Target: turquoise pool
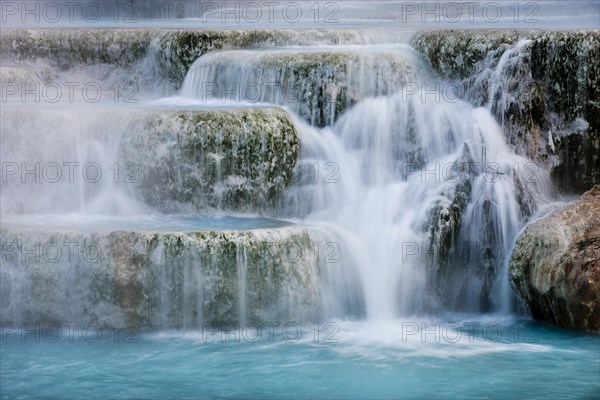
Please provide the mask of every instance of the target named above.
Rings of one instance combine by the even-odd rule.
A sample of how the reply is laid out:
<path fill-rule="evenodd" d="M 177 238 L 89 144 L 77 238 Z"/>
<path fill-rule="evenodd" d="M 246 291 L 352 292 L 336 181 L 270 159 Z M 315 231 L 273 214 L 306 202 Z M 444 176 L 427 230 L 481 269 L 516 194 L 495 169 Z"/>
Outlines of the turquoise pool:
<path fill-rule="evenodd" d="M 551 327 L 526 320 L 493 320 L 480 318 L 456 322 L 409 320 L 381 322 L 360 322 L 334 321 L 313 325 L 284 324 L 259 326 L 250 322 L 238 328 L 205 325 L 201 330 L 142 333 L 127 329 L 103 330 L 100 337 L 95 327 L 70 325 L 29 327 L 30 331 L 21 333 L 8 323 L 3 325 L 1 354 L 2 399 L 32 398 L 122 398 L 126 399 L 241 398 L 435 399 L 440 398 L 485 399 L 597 399 L 600 392 L 600 337 Z"/>

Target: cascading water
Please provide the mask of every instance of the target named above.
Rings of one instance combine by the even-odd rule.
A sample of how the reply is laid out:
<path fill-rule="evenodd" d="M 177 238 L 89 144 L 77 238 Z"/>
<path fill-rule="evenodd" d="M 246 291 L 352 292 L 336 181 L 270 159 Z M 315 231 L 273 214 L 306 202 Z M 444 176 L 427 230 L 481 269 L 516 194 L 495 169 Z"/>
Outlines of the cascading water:
<path fill-rule="evenodd" d="M 55 162 L 64 174 L 67 163 L 87 168 L 76 181 L 42 182 L 43 201 L 33 196 L 41 185 L 25 181 L 19 164 L 3 185 L 2 206 L 4 214 L 56 214 L 140 216 L 165 212 L 251 212 L 296 219 L 308 226 L 320 253 L 320 317 L 386 318 L 445 310 L 466 311 L 509 311 L 512 295 L 506 279 L 507 256 L 514 237 L 536 204 L 545 201 L 548 184 L 546 173 L 510 150 L 490 112 L 459 100 L 452 87 L 437 79 L 417 53 L 407 45 L 339 46 L 276 47 L 208 52 L 193 64 L 182 85 L 180 98 L 121 108 L 104 104 L 100 110 L 84 107 L 76 113 L 57 107 L 51 110 L 9 109 L 2 118 L 3 138 L 12 145 L 3 147 L 3 159 L 10 162 L 16 153 L 25 161 L 40 160 L 45 167 Z M 245 248 L 238 245 L 236 271 L 237 318 L 247 320 Z M 293 116 L 298 139 L 284 112 L 263 107 L 269 104 L 284 105 Z M 113 173 L 100 182 L 88 182 L 96 170 Z M 198 295 L 184 289 L 183 304 L 198 302 Z M 181 306 L 191 311 L 182 320 L 200 322 L 193 308 Z M 291 177 L 288 171 L 295 162 L 299 138 L 301 155 Z M 153 72 L 147 55 L 143 66 Z M 130 160 L 139 170 L 128 170 Z M 4 74 L 15 75 L 14 67 Z M 65 190 L 73 195 L 64 200 Z M 122 184 L 133 177 L 134 184 Z"/>
<path fill-rule="evenodd" d="M 3 190 L 0 199 L 3 214 L 37 214 L 76 213 L 92 215 L 114 215 L 131 216 L 151 213 L 150 207 L 135 199 L 131 192 L 132 186 L 127 180 L 140 179 L 131 168 L 122 161 L 120 146 L 122 136 L 135 118 L 135 112 L 127 115 L 88 109 L 82 109 L 77 111 L 60 109 L 55 110 L 13 109 L 4 109 L 1 125 L 4 140 L 11 145 L 3 146 L 1 153 L 5 168 Z"/>
<path fill-rule="evenodd" d="M 446 309 L 472 311 L 510 311 L 512 295 L 507 284 L 507 260 L 512 243 L 530 211 L 525 204 L 544 202 L 549 186 L 548 176 L 525 158 L 515 155 L 505 142 L 500 128 L 488 110 L 474 107 L 458 99 L 449 86 L 435 79 L 421 59 L 408 48 L 361 49 L 359 45 L 346 50 L 358 59 L 379 60 L 375 65 L 363 62 L 342 64 L 332 56 L 346 54 L 343 47 L 318 59 L 320 64 L 300 80 L 296 77 L 308 61 L 304 50 L 278 49 L 217 52 L 197 59 L 181 89 L 185 97 L 225 99 L 225 85 L 269 87 L 270 101 L 285 105 L 301 115 L 295 121 L 300 137 L 302 156 L 298 167 L 296 184 L 287 190 L 283 215 L 302 216 L 303 223 L 313 226 L 315 237 L 328 238 L 339 244 L 341 263 L 322 265 L 323 313 L 328 317 L 359 316 L 382 318 Z M 351 89 L 354 81 L 362 83 L 354 92 L 354 104 L 332 126 L 318 129 L 303 121 L 316 122 L 315 115 L 302 109 L 310 99 L 300 105 L 287 102 L 284 94 L 299 84 L 310 93 L 325 91 L 328 84 Z M 390 68 L 387 59 L 403 68 Z M 320 172 L 318 180 L 305 177 Z"/>
<path fill-rule="evenodd" d="M 594 129 L 598 68 L 598 1 L 516 3 L 512 0 L 489 3 L 366 1 L 309 2 L 153 1 L 139 0 L 47 2 L 27 1 L 0 2 L 3 23 L 0 35 L 0 157 L 2 161 L 0 204 L 0 397 L 13 398 L 383 398 L 597 398 L 599 388 L 598 337 L 537 322 L 515 310 L 506 264 L 519 230 L 556 198 L 546 172 L 555 166 L 571 168 L 562 178 L 581 173 L 580 188 L 595 179 Z M 555 246 L 537 235 L 528 242 L 538 255 Z M 564 152 L 590 145 L 588 151 L 563 159 Z M 59 101 L 52 98 L 55 88 L 63 88 Z M 573 25 L 597 31 L 572 31 Z"/>
<path fill-rule="evenodd" d="M 298 114 L 304 117 L 313 125 L 321 126 L 331 124 L 349 107 L 362 98 L 393 93 L 398 90 L 402 82 L 398 78 L 413 82 L 418 73 L 409 62 L 411 49 L 390 45 L 369 47 L 361 46 L 334 46 L 274 48 L 247 50 L 216 51 L 199 58 L 192 66 L 186 77 L 181 90 L 182 96 L 195 98 L 204 101 L 211 98 L 236 103 L 254 103 L 265 102 L 285 105 Z"/>

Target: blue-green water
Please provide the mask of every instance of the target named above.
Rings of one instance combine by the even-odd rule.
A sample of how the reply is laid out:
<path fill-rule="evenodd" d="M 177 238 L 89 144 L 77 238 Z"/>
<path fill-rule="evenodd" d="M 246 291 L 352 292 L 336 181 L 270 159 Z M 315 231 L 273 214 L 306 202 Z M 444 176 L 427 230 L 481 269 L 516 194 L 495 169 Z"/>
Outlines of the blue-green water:
<path fill-rule="evenodd" d="M 1 370 L 2 399 L 31 398 L 54 398 L 69 399 L 92 398 L 333 398 L 480 399 L 597 399 L 600 395 L 600 337 L 551 327 L 525 320 L 493 320 L 480 318 L 450 323 L 442 321 L 405 320 L 382 323 L 334 321 L 317 326 L 288 324 L 255 326 L 250 323 L 226 334 L 209 324 L 199 331 L 142 333 L 129 330 L 103 330 L 100 338 L 96 338 L 99 331 L 91 327 L 41 325 L 25 334 L 6 323 L 2 325 Z"/>
<path fill-rule="evenodd" d="M 244 230 L 275 228 L 291 225 L 288 221 L 256 216 L 204 215 L 203 214 L 181 215 L 174 214 L 168 215 L 155 215 L 124 217 L 76 214 L 68 215 L 54 214 L 56 215 L 23 215 L 2 217 L 2 227 L 17 230 L 33 230 L 37 229 L 50 230 L 64 230 L 84 232 L 94 232 L 128 230 L 162 232 L 180 231 L 185 232 L 194 232 L 214 230 L 220 231 L 225 230 L 246 231 Z"/>

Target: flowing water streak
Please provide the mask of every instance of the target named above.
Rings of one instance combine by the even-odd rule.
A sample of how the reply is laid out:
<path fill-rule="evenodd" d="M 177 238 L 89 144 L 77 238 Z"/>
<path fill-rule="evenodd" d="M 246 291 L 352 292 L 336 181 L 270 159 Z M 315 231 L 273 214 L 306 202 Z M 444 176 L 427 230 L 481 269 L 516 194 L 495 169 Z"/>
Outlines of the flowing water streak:
<path fill-rule="evenodd" d="M 502 125 L 504 125 L 504 119 L 505 111 L 510 103 L 515 102 L 515 98 L 510 98 L 508 87 L 517 83 L 532 82 L 532 77 L 524 71 L 520 70 L 526 63 L 522 62 L 522 57 L 526 56 L 526 52 L 532 43 L 532 39 L 520 39 L 516 44 L 505 51 L 500 58 L 495 68 L 486 70 L 485 79 L 489 80 L 486 106 L 490 111 L 501 119 Z"/>
<path fill-rule="evenodd" d="M 146 215 L 151 213 L 149 207 L 132 197 L 132 185 L 127 183 L 130 172 L 120 153 L 121 138 L 134 127 L 138 113 L 115 113 L 108 110 L 104 112 L 83 108 L 79 110 L 67 109 L 56 109 L 44 110 L 25 108 L 11 110 L 10 105 L 4 110 L 0 124 L 3 134 L 1 155 L 4 163 L 14 165 L 14 173 L 6 174 L 1 197 L 2 215 L 19 214 L 79 213 L 101 215 Z M 143 129 L 139 123 L 137 129 Z"/>
<path fill-rule="evenodd" d="M 239 322 L 242 326 L 246 323 L 247 311 L 246 304 L 247 282 L 247 258 L 246 251 L 245 247 L 238 242 L 236 245 L 236 268 L 238 284 L 238 289 L 237 293 L 238 297 L 239 315 Z"/>

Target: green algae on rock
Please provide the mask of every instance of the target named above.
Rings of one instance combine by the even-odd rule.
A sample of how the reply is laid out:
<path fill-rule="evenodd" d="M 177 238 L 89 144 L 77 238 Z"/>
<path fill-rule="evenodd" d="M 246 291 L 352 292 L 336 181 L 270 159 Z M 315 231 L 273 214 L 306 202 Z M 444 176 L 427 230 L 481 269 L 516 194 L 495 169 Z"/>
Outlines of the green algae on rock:
<path fill-rule="evenodd" d="M 299 154 L 299 141 L 291 119 L 283 109 L 274 108 L 234 109 L 156 111 L 141 114 L 139 119 L 130 123 L 139 128 L 124 137 L 122 150 L 124 159 L 135 164 L 143 173 L 137 185 L 144 201 L 163 210 L 185 209 L 198 210 L 213 208 L 252 212 L 276 209 L 291 178 Z"/>
<path fill-rule="evenodd" d="M 99 64 L 106 63 L 126 66 L 144 57 L 150 44 L 151 30 L 123 29 L 118 30 L 108 29 L 95 30 L 89 29 L 9 29 L 3 31 L 0 37 L 0 47 L 3 60 L 34 60 L 40 58 L 46 58 L 53 64 L 62 69 L 70 68 L 78 64 Z"/>
<path fill-rule="evenodd" d="M 159 80 L 167 80 L 161 84 L 173 91 L 180 87 L 189 68 L 196 59 L 212 50 L 264 46 L 270 47 L 294 44 L 299 45 L 354 43 L 365 41 L 358 33 L 347 30 L 321 30 L 311 29 L 299 31 L 289 30 L 185 30 L 143 29 L 5 29 L 0 36 L 0 58 L 4 63 L 9 62 L 27 63 L 42 60 L 53 68 L 60 71 L 83 67 L 88 68 L 92 75 L 95 71 L 91 67 L 99 65 L 108 65 L 128 70 L 130 77 L 136 76 L 140 87 L 149 86 Z M 103 81 L 99 76 L 92 76 L 97 81 Z"/>
<path fill-rule="evenodd" d="M 270 47 L 274 46 L 322 44 L 337 44 L 341 42 L 356 42 L 361 40 L 359 35 L 350 31 L 328 30 L 304 30 L 300 31 L 286 30 L 266 30 L 222 30 L 218 31 L 190 30 L 171 30 L 157 32 L 154 36 L 152 44 L 152 50 L 156 55 L 156 59 L 161 70 L 165 73 L 167 78 L 178 84 L 182 83 L 188 70 L 196 59 L 212 50 L 256 47 L 261 46 Z"/>
<path fill-rule="evenodd" d="M 306 321 L 315 316 L 318 305 L 318 261 L 310 247 L 310 239 L 305 228 L 291 225 L 286 227 L 239 231 L 164 232 L 126 231 L 86 233 L 73 231 L 44 232 L 2 229 L 3 243 L 14 244 L 16 249 L 32 248 L 37 243 L 53 246 L 51 250 L 71 248 L 71 253 L 45 253 L 37 258 L 21 256 L 18 251 L 4 255 L 1 284 L 2 316 L 24 323 L 76 322 L 82 326 L 89 324 L 109 328 L 135 327 L 139 329 L 172 328 L 200 328 L 203 323 L 224 324 L 274 322 L 285 323 Z"/>
<path fill-rule="evenodd" d="M 318 126 L 332 125 L 346 110 L 365 98 L 393 94 L 407 83 L 414 83 L 423 71 L 411 64 L 415 55 L 414 51 L 399 47 L 381 49 L 358 50 L 348 49 L 341 50 L 333 48 L 325 50 L 294 48 L 266 49 L 262 51 L 240 50 L 216 51 L 200 57 L 189 70 L 182 88 L 182 95 L 198 99 L 214 98 L 255 103 L 264 102 L 285 105 L 312 124 Z"/>
<path fill-rule="evenodd" d="M 462 96 L 476 105 L 489 107 L 502 127 L 508 143 L 512 145 L 518 154 L 526 155 L 542 167 L 551 169 L 553 179 L 563 191 L 581 193 L 600 181 L 600 106 L 597 100 L 600 96 L 600 73 L 597 61 L 600 56 L 600 31 L 459 31 L 444 30 L 417 33 L 411 43 L 433 66 L 444 77 L 459 81 L 462 88 Z"/>

